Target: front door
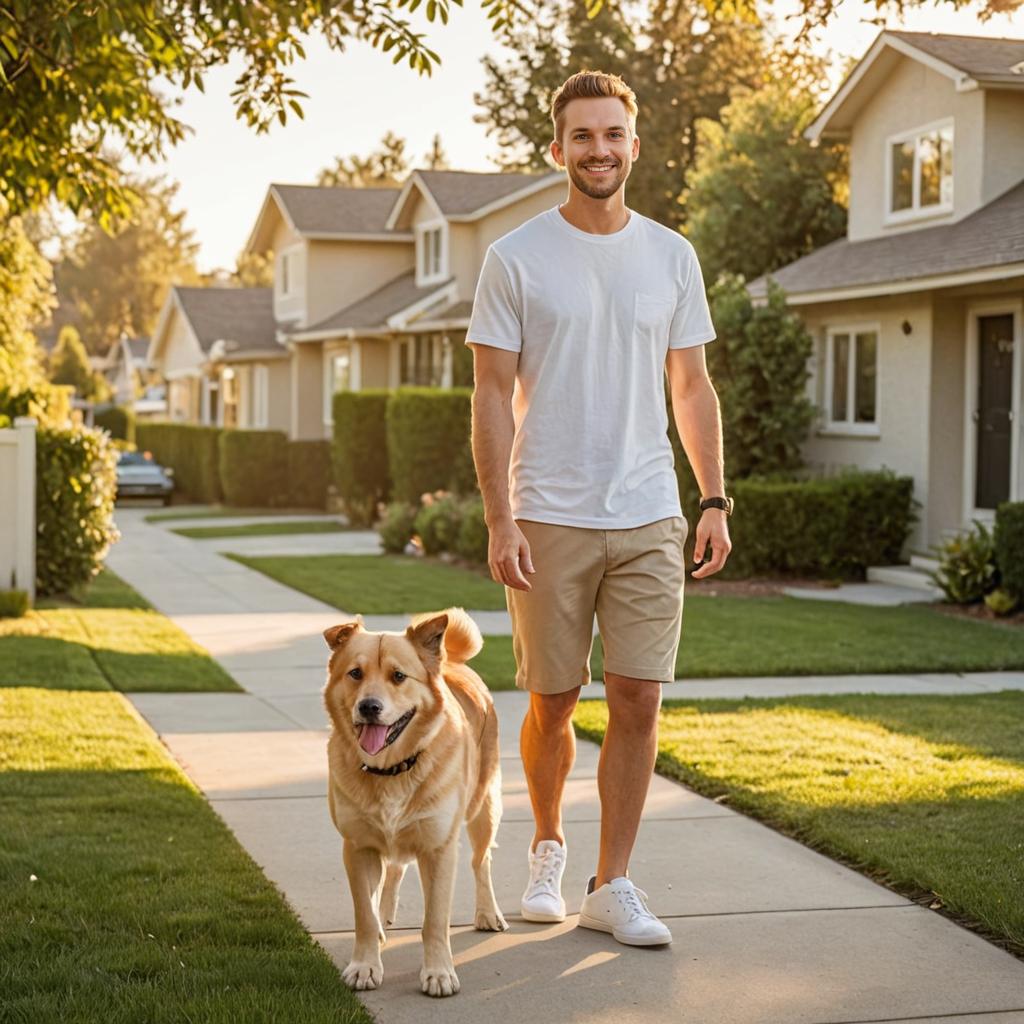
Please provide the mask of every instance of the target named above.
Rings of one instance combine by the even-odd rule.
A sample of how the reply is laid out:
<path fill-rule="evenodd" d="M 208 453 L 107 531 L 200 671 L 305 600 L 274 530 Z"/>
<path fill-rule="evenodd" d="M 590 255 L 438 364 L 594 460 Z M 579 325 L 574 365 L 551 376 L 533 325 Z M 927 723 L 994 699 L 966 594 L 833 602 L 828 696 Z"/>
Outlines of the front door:
<path fill-rule="evenodd" d="M 1009 500 L 1011 495 L 1014 359 L 1014 315 L 1010 313 L 978 316 L 977 379 L 978 384 L 974 417 L 976 425 L 975 480 L 974 504 L 977 509 L 995 509 L 999 503 Z"/>

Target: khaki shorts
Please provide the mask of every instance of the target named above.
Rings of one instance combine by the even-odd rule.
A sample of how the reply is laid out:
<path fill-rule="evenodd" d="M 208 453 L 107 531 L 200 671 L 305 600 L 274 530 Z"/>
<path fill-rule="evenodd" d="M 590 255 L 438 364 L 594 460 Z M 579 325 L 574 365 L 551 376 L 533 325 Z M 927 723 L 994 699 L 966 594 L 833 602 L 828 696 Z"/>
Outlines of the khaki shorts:
<path fill-rule="evenodd" d="M 676 516 L 631 529 L 595 529 L 516 520 L 529 545 L 535 574 L 525 574 L 533 587 L 529 592 L 506 586 L 506 600 L 512 623 L 514 651 L 517 663 L 516 688 L 553 695 L 591 682 L 590 663 L 595 612 L 603 645 L 605 669 L 618 675 L 665 682 L 673 680 L 681 630 L 685 573 L 684 543 L 689 532 L 686 517 Z"/>

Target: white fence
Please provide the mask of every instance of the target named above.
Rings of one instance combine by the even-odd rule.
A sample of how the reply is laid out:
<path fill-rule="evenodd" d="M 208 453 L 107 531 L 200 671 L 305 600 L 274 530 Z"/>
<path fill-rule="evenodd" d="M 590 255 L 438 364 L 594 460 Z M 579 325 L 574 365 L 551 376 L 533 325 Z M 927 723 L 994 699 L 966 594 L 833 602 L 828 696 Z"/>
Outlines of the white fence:
<path fill-rule="evenodd" d="M 0 590 L 11 588 L 26 590 L 34 600 L 35 592 L 35 477 L 36 421 L 31 418 L 17 418 L 13 429 L 0 429 Z"/>

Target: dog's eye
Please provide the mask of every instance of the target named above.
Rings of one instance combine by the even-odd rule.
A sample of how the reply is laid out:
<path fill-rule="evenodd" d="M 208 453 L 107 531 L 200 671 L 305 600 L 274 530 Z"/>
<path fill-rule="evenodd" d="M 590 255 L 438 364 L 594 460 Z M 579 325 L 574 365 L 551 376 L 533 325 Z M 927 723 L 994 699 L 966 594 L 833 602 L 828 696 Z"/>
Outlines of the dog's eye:
<path fill-rule="evenodd" d="M 353 678 L 357 680 L 361 679 L 363 674 L 360 668 L 356 667 L 351 670 L 348 674 Z"/>
<path fill-rule="evenodd" d="M 404 673 L 399 670 L 396 670 L 393 675 L 394 681 L 399 682 L 403 681 L 407 677 Z"/>

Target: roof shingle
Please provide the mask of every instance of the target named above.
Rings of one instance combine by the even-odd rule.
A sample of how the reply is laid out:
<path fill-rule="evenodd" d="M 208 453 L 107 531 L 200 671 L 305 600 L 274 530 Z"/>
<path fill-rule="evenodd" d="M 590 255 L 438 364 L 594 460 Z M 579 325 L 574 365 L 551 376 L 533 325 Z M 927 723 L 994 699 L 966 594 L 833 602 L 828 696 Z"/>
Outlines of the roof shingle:
<path fill-rule="evenodd" d="M 276 339 L 276 327 L 273 310 L 273 293 L 271 288 L 175 287 L 175 294 L 203 351 L 207 352 L 215 341 L 224 339 L 228 349 L 277 351 L 282 348 Z"/>
<path fill-rule="evenodd" d="M 400 190 L 396 188 L 363 188 L 331 187 L 275 184 L 274 188 L 299 234 L 370 234 L 386 232 L 385 223 Z"/>
<path fill-rule="evenodd" d="M 1024 60 L 1024 39 L 992 38 L 946 34 L 924 33 L 886 30 L 886 34 L 897 38 L 975 78 L 987 81 L 1002 80 L 1024 84 L 1024 75 L 1012 72 L 1011 68 Z"/>

